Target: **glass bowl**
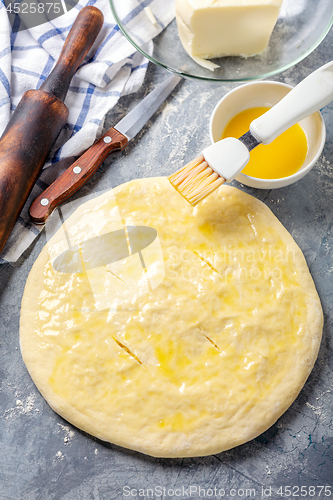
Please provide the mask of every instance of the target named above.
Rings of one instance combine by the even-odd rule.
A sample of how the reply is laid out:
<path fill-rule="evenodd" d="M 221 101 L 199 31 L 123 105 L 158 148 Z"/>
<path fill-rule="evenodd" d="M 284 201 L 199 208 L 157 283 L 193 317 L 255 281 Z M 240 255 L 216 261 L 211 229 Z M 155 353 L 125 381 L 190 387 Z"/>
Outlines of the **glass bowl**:
<path fill-rule="evenodd" d="M 204 68 L 195 63 L 185 51 L 180 41 L 175 18 L 154 40 L 154 48 L 152 56 L 146 51 L 137 28 L 131 28 L 131 18 L 121 16 L 125 3 L 132 9 L 144 9 L 146 2 L 139 0 L 110 0 L 111 10 L 120 29 L 127 39 L 148 59 L 159 66 L 169 71 L 179 74 L 185 78 L 213 83 L 225 82 L 225 83 L 249 81 L 263 78 L 267 78 L 284 71 L 302 60 L 316 48 L 327 34 L 333 22 L 333 0 L 284 0 L 282 6 L 278 20 L 271 36 L 269 45 L 262 54 L 248 58 L 236 57 L 225 57 L 211 60 L 221 66 L 213 71 Z M 165 2 L 165 8 L 174 11 L 174 0 Z"/>

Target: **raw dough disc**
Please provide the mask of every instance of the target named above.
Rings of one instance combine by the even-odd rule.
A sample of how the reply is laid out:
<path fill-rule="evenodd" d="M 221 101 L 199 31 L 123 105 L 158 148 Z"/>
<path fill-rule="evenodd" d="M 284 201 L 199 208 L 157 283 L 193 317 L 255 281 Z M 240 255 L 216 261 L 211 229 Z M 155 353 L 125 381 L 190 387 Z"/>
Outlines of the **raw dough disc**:
<path fill-rule="evenodd" d="M 64 237 L 60 229 L 37 259 L 28 278 L 22 303 L 20 336 L 23 359 L 36 385 L 54 410 L 74 425 L 101 439 L 154 456 L 167 457 L 200 456 L 217 453 L 249 441 L 270 427 L 285 411 L 296 397 L 307 379 L 317 356 L 322 330 L 322 308 L 303 255 L 291 236 L 263 203 L 235 188 L 222 187 L 193 209 L 169 184 L 165 178 L 152 178 L 131 181 L 81 206 L 65 224 L 72 246 L 101 234 L 108 234 L 123 227 L 148 226 L 156 229 L 157 235 L 149 250 L 136 251 L 129 257 L 96 268 L 96 262 L 85 273 L 61 272 L 54 270 L 54 258 L 66 249 Z"/>

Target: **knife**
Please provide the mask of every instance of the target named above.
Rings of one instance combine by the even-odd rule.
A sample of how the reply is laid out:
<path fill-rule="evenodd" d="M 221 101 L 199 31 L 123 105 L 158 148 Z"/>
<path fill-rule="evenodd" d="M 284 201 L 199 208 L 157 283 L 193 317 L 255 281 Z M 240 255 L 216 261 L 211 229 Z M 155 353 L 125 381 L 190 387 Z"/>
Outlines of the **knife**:
<path fill-rule="evenodd" d="M 179 75 L 172 75 L 166 79 L 151 92 L 132 110 L 116 125 L 105 132 L 103 136 L 99 139 L 54 181 L 50 186 L 37 197 L 31 205 L 29 211 L 30 216 L 33 222 L 37 224 L 44 224 L 50 215 L 58 205 L 65 201 L 83 186 L 92 176 L 111 152 L 123 150 L 126 147 L 130 140 L 134 138 L 169 95 L 181 79 Z"/>

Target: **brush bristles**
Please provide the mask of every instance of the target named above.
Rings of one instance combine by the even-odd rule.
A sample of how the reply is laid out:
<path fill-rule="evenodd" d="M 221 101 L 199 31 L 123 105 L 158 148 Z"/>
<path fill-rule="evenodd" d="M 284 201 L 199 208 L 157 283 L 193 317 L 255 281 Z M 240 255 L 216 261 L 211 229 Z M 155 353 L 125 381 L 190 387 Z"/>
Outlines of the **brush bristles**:
<path fill-rule="evenodd" d="M 194 206 L 207 196 L 209 195 L 225 182 L 225 179 L 217 174 L 212 168 L 210 168 L 205 160 L 203 154 L 167 178 L 173 186 L 188 202 Z"/>

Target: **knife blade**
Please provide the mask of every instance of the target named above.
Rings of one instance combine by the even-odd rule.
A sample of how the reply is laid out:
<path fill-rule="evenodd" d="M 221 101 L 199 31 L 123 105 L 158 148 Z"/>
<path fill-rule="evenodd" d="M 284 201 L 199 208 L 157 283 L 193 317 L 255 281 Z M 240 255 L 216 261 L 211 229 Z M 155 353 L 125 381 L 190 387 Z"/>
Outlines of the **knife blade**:
<path fill-rule="evenodd" d="M 92 176 L 111 152 L 123 150 L 127 145 L 131 139 L 133 139 L 157 110 L 180 81 L 181 77 L 177 75 L 172 75 L 166 79 L 144 98 L 141 102 L 113 127 L 112 127 L 84 153 L 62 174 L 44 191 L 37 197 L 31 205 L 28 213 L 35 224 L 44 224 L 56 207 L 65 201 L 83 186 Z"/>

